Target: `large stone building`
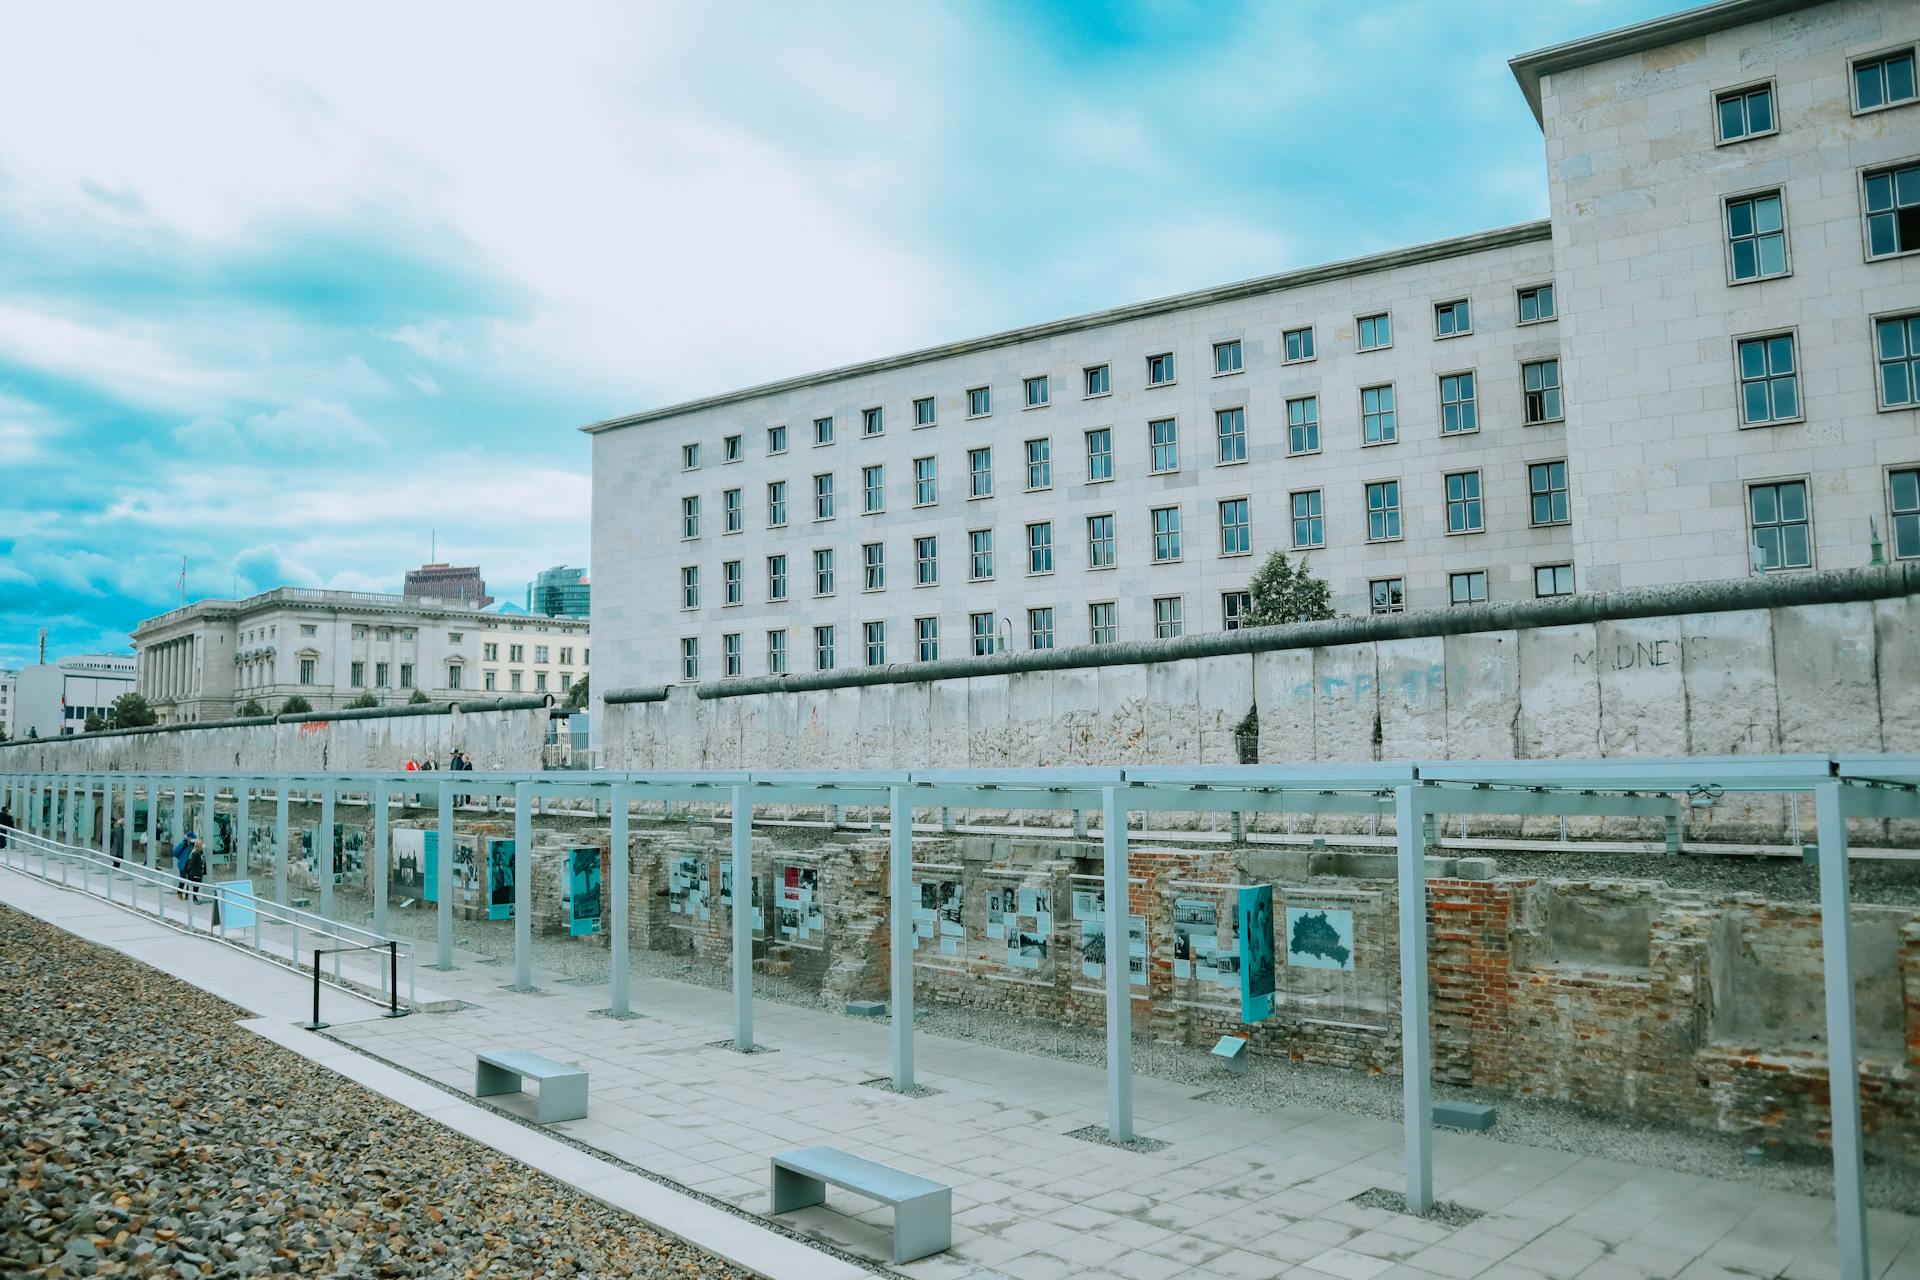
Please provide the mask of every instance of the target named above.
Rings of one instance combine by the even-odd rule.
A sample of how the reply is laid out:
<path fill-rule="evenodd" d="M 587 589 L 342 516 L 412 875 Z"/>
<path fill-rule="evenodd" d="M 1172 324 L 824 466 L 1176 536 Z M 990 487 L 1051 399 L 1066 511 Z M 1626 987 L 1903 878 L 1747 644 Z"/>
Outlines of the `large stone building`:
<path fill-rule="evenodd" d="M 496 693 L 551 693 L 563 700 L 575 681 L 587 678 L 591 640 L 587 621 L 491 612 L 373 593 L 281 588 L 238 601 L 206 599 L 145 621 L 134 631 L 139 687 L 165 723 L 230 718 L 251 699 L 269 713 L 297 694 L 317 710 L 332 709 L 370 693 L 386 703 L 406 702 L 417 689 L 435 700 Z"/>
<path fill-rule="evenodd" d="M 1274 548 L 1303 556 L 1344 611 L 1385 611 L 1920 558 L 1920 115 L 1914 75 L 1920 6 L 1876 0 L 1731 0 L 1516 58 L 1511 66 L 1544 131 L 1551 219 L 1268 277 L 767 384 L 594 424 L 594 544 L 604 688 L 809 671 L 1171 635 L 1237 626 L 1252 569 Z"/>
<path fill-rule="evenodd" d="M 478 566 L 454 566 L 444 562 L 435 562 L 407 572 L 403 586 L 403 595 L 407 600 L 453 603 L 475 608 L 484 608 L 492 603 L 494 598 L 489 594 Z"/>

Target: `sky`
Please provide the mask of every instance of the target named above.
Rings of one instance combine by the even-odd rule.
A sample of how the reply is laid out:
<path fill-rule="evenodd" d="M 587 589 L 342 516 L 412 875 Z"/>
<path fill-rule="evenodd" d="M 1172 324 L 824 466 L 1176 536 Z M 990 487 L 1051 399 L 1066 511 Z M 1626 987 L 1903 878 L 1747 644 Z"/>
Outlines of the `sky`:
<path fill-rule="evenodd" d="M 1546 216 L 1541 136 L 1505 64 L 1514 54 L 1685 7 L 1674 0 L 1480 0 L 1476 5 L 1154 0 L 1145 3 L 363 4 L 10 5 L 0 53 L 0 668 L 31 663 L 42 626 L 50 655 L 128 650 L 133 626 L 184 601 L 296 586 L 397 592 L 406 570 L 431 558 L 480 564 L 495 595 L 518 599 L 538 569 L 589 562 L 589 445 L 580 424 L 742 385 L 1071 314 Z"/>

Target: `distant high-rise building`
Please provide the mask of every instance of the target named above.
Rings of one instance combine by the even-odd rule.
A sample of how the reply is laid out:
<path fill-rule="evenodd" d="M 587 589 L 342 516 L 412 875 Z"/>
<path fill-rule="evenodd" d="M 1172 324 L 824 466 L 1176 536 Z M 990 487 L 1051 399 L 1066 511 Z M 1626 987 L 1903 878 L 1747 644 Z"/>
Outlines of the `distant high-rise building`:
<path fill-rule="evenodd" d="M 407 573 L 402 596 L 412 600 L 431 600 L 462 605 L 473 608 L 483 608 L 492 603 L 493 597 L 487 594 L 485 583 L 478 566 L 455 566 L 445 563 L 430 563 Z"/>
<path fill-rule="evenodd" d="M 556 566 L 538 574 L 528 593 L 528 612 L 535 615 L 584 618 L 590 616 L 591 588 L 584 569 Z"/>

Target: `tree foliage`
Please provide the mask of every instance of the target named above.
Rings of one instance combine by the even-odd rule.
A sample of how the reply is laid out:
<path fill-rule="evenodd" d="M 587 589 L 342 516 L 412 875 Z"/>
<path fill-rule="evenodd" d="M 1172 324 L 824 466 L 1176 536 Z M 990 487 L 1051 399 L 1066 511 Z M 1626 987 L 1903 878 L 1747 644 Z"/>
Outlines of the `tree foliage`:
<path fill-rule="evenodd" d="M 313 711 L 311 703 L 303 696 L 297 694 L 289 697 L 282 705 L 280 714 L 290 715 L 295 714 L 307 714 Z"/>
<path fill-rule="evenodd" d="M 117 697 L 111 705 L 109 720 L 115 727 L 123 729 L 151 726 L 158 723 L 158 716 L 146 698 L 138 692 L 128 692 Z"/>
<path fill-rule="evenodd" d="M 1331 606 L 1328 583 L 1311 575 L 1304 563 L 1296 567 L 1282 551 L 1274 550 L 1254 574 L 1249 585 L 1251 602 L 1242 620 L 1243 626 L 1270 626 L 1329 619 L 1336 616 Z"/>
<path fill-rule="evenodd" d="M 343 704 L 343 709 L 361 709 L 378 707 L 380 703 L 378 697 L 371 692 L 364 692 Z"/>
<path fill-rule="evenodd" d="M 431 700 L 425 691 L 416 688 L 411 695 L 408 700 L 409 705 L 427 704 Z"/>
<path fill-rule="evenodd" d="M 239 709 L 237 715 L 244 717 L 261 717 L 267 713 L 257 699 L 249 698 Z"/>
<path fill-rule="evenodd" d="M 88 714 L 83 721 L 83 733 L 97 733 L 106 727 L 106 722 L 96 714 Z"/>
<path fill-rule="evenodd" d="M 589 695 L 588 678 L 583 676 L 570 687 L 565 706 L 575 709 L 582 709 L 588 705 Z"/>

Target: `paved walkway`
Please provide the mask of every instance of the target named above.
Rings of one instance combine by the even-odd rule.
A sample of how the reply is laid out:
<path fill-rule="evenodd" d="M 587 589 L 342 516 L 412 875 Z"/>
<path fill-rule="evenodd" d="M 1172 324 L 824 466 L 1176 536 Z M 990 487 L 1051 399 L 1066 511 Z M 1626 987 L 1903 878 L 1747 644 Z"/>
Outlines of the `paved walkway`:
<path fill-rule="evenodd" d="M 475 1050 L 493 1045 L 527 1049 L 586 1067 L 592 1084 L 590 1117 L 550 1128 L 653 1174 L 760 1215 L 768 1210 L 767 1158 L 788 1147 L 824 1141 L 955 1186 L 953 1250 L 895 1270 L 928 1280 L 1294 1276 L 1294 1280 L 1772 1280 L 1835 1280 L 1831 1204 L 1823 1200 L 1445 1131 L 1435 1135 L 1437 1193 L 1485 1215 L 1459 1229 L 1350 1203 L 1358 1192 L 1401 1186 L 1399 1125 L 1303 1108 L 1256 1114 L 1207 1103 L 1204 1088 L 1136 1080 L 1137 1131 L 1169 1145 L 1156 1153 L 1123 1151 L 1067 1135 L 1105 1120 L 1103 1070 L 921 1034 L 919 1080 L 940 1092 L 910 1099 L 871 1086 L 887 1069 L 887 1025 L 765 1002 L 756 1005 L 756 1039 L 775 1052 L 741 1055 L 718 1043 L 730 1035 L 728 997 L 705 987 L 635 979 L 633 1022 L 592 1016 L 608 1004 L 609 991 L 536 971 L 537 995 L 506 991 L 511 969 L 463 954 L 454 973 L 430 973 L 435 988 L 474 1007 L 401 1019 L 340 1018 L 326 1035 L 465 1094 L 471 1087 Z M 890 1211 L 833 1190 L 825 1205 L 780 1216 L 780 1222 L 882 1265 L 889 1256 Z M 246 985 L 230 971 L 257 966 L 292 984 L 292 974 L 169 930 L 176 942 L 145 938 L 132 953 L 208 987 Z M 64 892 L 0 872 L 0 894 L 74 931 L 158 928 Z M 1869 1229 L 1876 1277 L 1920 1280 L 1920 1218 L 1874 1211 Z M 479 1138 L 521 1128 L 480 1109 L 398 1074 L 395 1097 Z M 788 1242 L 822 1270 L 761 1269 L 774 1276 L 850 1272 L 846 1265 Z M 204 970 L 189 946 L 215 947 L 222 962 Z M 532 1098 L 490 1099 L 531 1118 Z M 556 1173 L 598 1195 L 581 1174 Z M 284 1002 L 270 1014 L 286 1036 Z M 644 1217 L 677 1232 L 674 1217 Z"/>

